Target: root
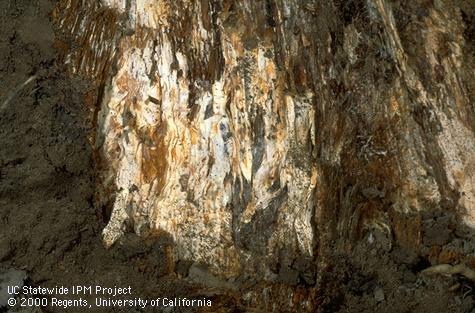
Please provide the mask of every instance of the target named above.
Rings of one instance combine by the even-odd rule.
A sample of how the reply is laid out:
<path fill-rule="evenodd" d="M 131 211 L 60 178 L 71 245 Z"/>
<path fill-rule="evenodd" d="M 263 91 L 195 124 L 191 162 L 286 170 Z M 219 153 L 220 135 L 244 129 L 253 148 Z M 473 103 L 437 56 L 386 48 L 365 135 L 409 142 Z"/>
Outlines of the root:
<path fill-rule="evenodd" d="M 36 75 L 34 75 L 29 78 L 23 83 L 13 90 L 13 91 L 8 97 L 2 104 L 0 107 L 0 112 L 4 110 L 8 105 L 11 100 L 26 86 L 30 83 L 36 79 Z"/>
<path fill-rule="evenodd" d="M 426 269 L 421 272 L 423 274 L 431 275 L 438 274 L 451 276 L 457 274 L 459 274 L 474 282 L 475 282 L 475 270 L 472 269 L 464 264 L 453 265 L 447 264 L 440 264 L 438 265 L 432 266 Z"/>

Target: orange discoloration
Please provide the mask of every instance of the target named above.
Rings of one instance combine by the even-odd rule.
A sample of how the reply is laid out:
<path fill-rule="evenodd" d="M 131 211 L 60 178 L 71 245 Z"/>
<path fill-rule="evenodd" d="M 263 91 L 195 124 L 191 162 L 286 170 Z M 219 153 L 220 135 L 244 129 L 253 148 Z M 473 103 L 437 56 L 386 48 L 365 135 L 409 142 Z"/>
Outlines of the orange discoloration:
<path fill-rule="evenodd" d="M 144 160 L 141 162 L 142 170 L 141 170 L 143 181 L 146 183 L 152 183 L 156 178 L 157 182 L 157 192 L 160 193 L 165 184 L 167 167 L 168 165 L 167 160 L 168 148 L 165 142 L 165 138 L 167 130 L 167 124 L 163 122 L 157 130 L 151 129 L 148 135 L 153 143 L 150 147 L 144 144 L 141 145 Z"/>
<path fill-rule="evenodd" d="M 276 68 L 274 62 L 267 62 L 266 67 L 266 71 L 269 77 L 275 77 L 276 72 Z"/>
<path fill-rule="evenodd" d="M 171 150 L 171 159 L 172 161 L 176 161 L 178 159 L 178 155 L 176 147 L 173 147 Z"/>
<path fill-rule="evenodd" d="M 392 96 L 390 100 L 390 104 L 391 112 L 394 113 L 399 113 L 400 109 L 400 106 L 395 96 Z"/>
<path fill-rule="evenodd" d="M 239 34 L 233 32 L 231 35 L 232 46 L 233 46 L 235 52 L 239 55 L 243 55 L 244 51 L 244 49 L 242 43 L 241 38 L 239 35 Z"/>
<path fill-rule="evenodd" d="M 207 213 L 206 212 L 203 216 L 203 220 L 204 224 L 209 224 L 210 220 L 209 214 Z"/>
<path fill-rule="evenodd" d="M 116 84 L 120 91 L 125 93 L 126 92 L 128 91 L 129 87 L 130 79 L 129 79 L 127 74 L 125 73 L 124 73 L 118 77 L 116 81 Z"/>
<path fill-rule="evenodd" d="M 194 145 L 198 144 L 198 132 L 195 127 L 192 127 L 188 130 L 190 130 L 190 141 L 192 145 Z"/>

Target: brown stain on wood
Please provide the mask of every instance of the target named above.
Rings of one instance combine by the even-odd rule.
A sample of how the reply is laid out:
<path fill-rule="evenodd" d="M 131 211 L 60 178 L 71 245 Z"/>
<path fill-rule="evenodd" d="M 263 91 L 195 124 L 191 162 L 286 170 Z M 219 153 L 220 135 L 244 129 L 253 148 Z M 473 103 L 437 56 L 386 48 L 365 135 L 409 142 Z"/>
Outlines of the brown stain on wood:
<path fill-rule="evenodd" d="M 396 242 L 402 246 L 410 249 L 413 251 L 417 251 L 421 247 L 422 239 L 422 218 L 420 214 L 416 214 L 410 215 L 392 210 L 391 215 L 391 219 L 393 227 L 393 231 L 395 236 Z"/>
<path fill-rule="evenodd" d="M 151 129 L 147 131 L 145 135 L 149 137 L 151 141 L 151 145 L 142 144 L 143 161 L 141 162 L 142 166 L 141 172 L 143 176 L 143 181 L 146 183 L 151 183 L 155 180 L 157 180 L 157 193 L 161 193 L 166 181 L 166 174 L 168 166 L 168 147 L 165 141 L 165 137 L 167 132 L 167 123 L 163 123 L 156 129 L 151 128 Z"/>

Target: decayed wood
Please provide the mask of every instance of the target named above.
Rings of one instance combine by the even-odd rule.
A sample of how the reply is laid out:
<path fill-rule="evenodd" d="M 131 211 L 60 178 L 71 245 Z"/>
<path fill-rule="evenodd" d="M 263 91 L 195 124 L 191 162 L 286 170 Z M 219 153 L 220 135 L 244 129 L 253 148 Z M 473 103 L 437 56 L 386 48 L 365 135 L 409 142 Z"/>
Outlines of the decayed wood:
<path fill-rule="evenodd" d="M 457 216 L 457 226 L 475 227 L 475 131 L 473 67 L 474 38 L 467 17 L 472 7 L 462 1 L 458 6 L 449 1 L 335 1 L 172 1 L 68 0 L 57 11 L 57 23 L 73 40 L 79 49 L 64 52 L 64 58 L 73 71 L 93 79 L 101 89 L 91 100 L 96 134 L 92 139 L 98 154 L 100 199 L 110 200 L 113 208 L 110 222 L 104 232 L 104 241 L 111 246 L 126 230 L 145 235 L 167 233 L 174 239 L 176 258 L 209 264 L 215 273 L 225 277 L 250 274 L 269 281 L 287 281 L 289 277 L 282 268 L 299 273 L 294 264 L 323 260 L 330 250 L 346 251 L 367 234 L 379 233 L 393 245 L 400 245 L 424 255 L 431 247 L 445 245 L 452 238 L 424 238 L 433 228 L 442 223 L 441 215 Z"/>

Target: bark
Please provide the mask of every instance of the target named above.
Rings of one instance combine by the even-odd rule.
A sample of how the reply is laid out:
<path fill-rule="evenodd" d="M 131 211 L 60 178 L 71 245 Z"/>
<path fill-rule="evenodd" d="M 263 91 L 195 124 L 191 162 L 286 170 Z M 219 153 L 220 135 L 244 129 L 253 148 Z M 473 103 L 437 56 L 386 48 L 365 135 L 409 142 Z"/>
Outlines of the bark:
<path fill-rule="evenodd" d="M 431 259 L 435 263 L 445 263 L 446 245 L 456 239 L 455 232 L 466 242 L 475 223 L 474 8 L 470 1 L 389 1 L 385 0 L 317 1 L 278 0 L 258 1 L 174 1 L 68 0 L 59 5 L 54 19 L 66 36 L 58 44 L 71 71 L 95 81 L 89 100 L 94 129 L 91 138 L 98 166 L 98 203 L 111 207 L 110 221 L 104 231 L 104 242 L 110 246 L 129 230 L 144 236 L 166 235 L 174 241 L 174 259 L 207 264 L 215 274 L 224 278 L 251 276 L 261 281 L 293 284 L 299 281 L 314 286 L 317 264 L 325 268 L 334 252 L 350 252 L 362 239 L 375 240 L 387 251 L 397 246 Z M 455 250 L 455 261 L 473 261 L 471 248 Z"/>

